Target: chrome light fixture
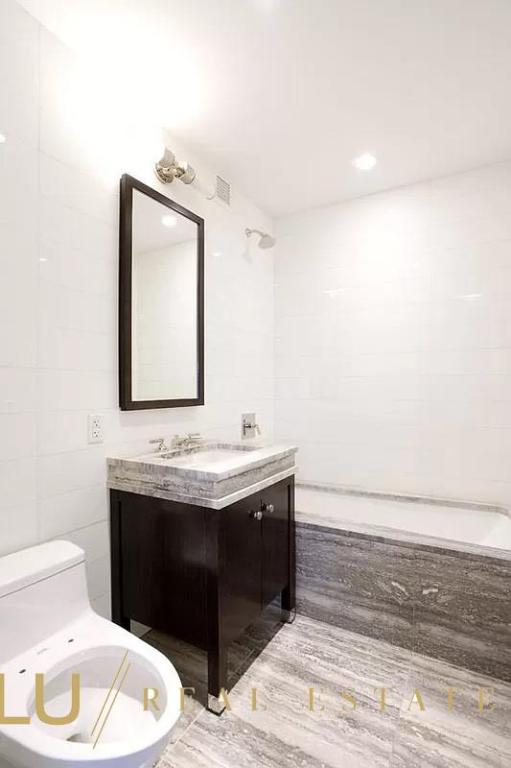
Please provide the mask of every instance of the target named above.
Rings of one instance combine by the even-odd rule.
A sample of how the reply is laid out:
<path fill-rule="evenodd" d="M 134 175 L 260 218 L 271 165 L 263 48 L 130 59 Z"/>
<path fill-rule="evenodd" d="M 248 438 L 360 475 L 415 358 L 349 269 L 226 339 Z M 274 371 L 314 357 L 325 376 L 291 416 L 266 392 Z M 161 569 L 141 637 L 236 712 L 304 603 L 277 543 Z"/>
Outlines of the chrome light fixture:
<path fill-rule="evenodd" d="M 186 184 L 191 184 L 194 180 L 196 176 L 195 170 L 186 161 L 178 161 L 172 151 L 166 147 L 162 158 L 156 163 L 154 168 L 156 175 L 163 184 L 172 183 L 174 179 L 178 179 Z"/>

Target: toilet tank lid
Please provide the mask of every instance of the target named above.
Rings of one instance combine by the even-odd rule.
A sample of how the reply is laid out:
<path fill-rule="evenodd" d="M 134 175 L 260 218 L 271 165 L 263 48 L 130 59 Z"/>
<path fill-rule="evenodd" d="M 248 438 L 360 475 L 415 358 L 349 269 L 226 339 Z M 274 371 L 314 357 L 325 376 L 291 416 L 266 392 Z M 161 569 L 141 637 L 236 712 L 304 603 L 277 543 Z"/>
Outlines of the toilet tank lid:
<path fill-rule="evenodd" d="M 0 560 L 0 598 L 27 587 L 69 568 L 83 562 L 85 558 L 84 551 L 69 541 L 60 540 L 45 543 L 4 556 Z"/>

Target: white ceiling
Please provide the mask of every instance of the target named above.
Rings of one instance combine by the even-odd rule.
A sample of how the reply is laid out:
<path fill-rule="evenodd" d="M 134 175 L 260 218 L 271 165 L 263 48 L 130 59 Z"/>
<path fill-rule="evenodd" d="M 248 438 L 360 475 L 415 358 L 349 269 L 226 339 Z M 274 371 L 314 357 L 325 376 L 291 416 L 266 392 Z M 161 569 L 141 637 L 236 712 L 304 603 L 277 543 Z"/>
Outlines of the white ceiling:
<path fill-rule="evenodd" d="M 125 62 L 138 73 L 132 96 L 136 102 L 137 85 L 156 84 L 166 111 L 162 119 L 176 135 L 231 183 L 274 215 L 346 199 L 511 157 L 511 0 L 142 0 L 21 0 L 24 6 L 71 46 L 96 55 L 103 49 L 106 62 Z M 353 157 L 371 150 L 380 161 L 372 172 L 359 172 L 350 165 Z"/>

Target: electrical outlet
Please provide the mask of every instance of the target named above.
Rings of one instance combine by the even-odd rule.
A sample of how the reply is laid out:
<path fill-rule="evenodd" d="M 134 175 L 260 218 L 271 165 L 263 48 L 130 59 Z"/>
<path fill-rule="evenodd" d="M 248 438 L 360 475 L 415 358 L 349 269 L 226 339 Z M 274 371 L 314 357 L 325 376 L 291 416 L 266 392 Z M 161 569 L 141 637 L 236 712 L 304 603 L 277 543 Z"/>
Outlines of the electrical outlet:
<path fill-rule="evenodd" d="M 97 414 L 90 414 L 88 417 L 88 441 L 90 444 L 99 443 L 103 443 L 103 428 L 102 417 Z"/>

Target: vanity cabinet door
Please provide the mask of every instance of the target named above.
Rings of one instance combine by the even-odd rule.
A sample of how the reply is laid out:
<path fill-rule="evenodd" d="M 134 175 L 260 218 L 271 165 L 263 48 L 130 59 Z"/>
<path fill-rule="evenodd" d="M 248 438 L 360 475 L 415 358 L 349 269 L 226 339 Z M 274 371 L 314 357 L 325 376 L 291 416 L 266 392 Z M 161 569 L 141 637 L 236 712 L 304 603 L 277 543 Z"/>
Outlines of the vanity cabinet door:
<path fill-rule="evenodd" d="M 290 516 L 288 492 L 289 485 L 287 481 L 283 481 L 261 492 L 262 530 L 262 600 L 264 606 L 271 602 L 288 584 L 290 579 Z"/>
<path fill-rule="evenodd" d="M 207 646 L 206 607 L 206 578 L 204 566 L 205 551 L 205 533 L 203 508 L 139 495 L 123 494 L 120 509 L 120 530 L 122 601 L 124 613 L 132 619 L 202 647 Z"/>
<path fill-rule="evenodd" d="M 259 616 L 261 609 L 262 560 L 261 555 L 261 521 L 258 517 L 258 498 L 249 497 L 221 510 L 220 553 L 220 575 L 219 579 L 220 593 L 220 612 L 222 627 L 222 635 L 227 642 L 234 640 L 251 623 Z"/>

